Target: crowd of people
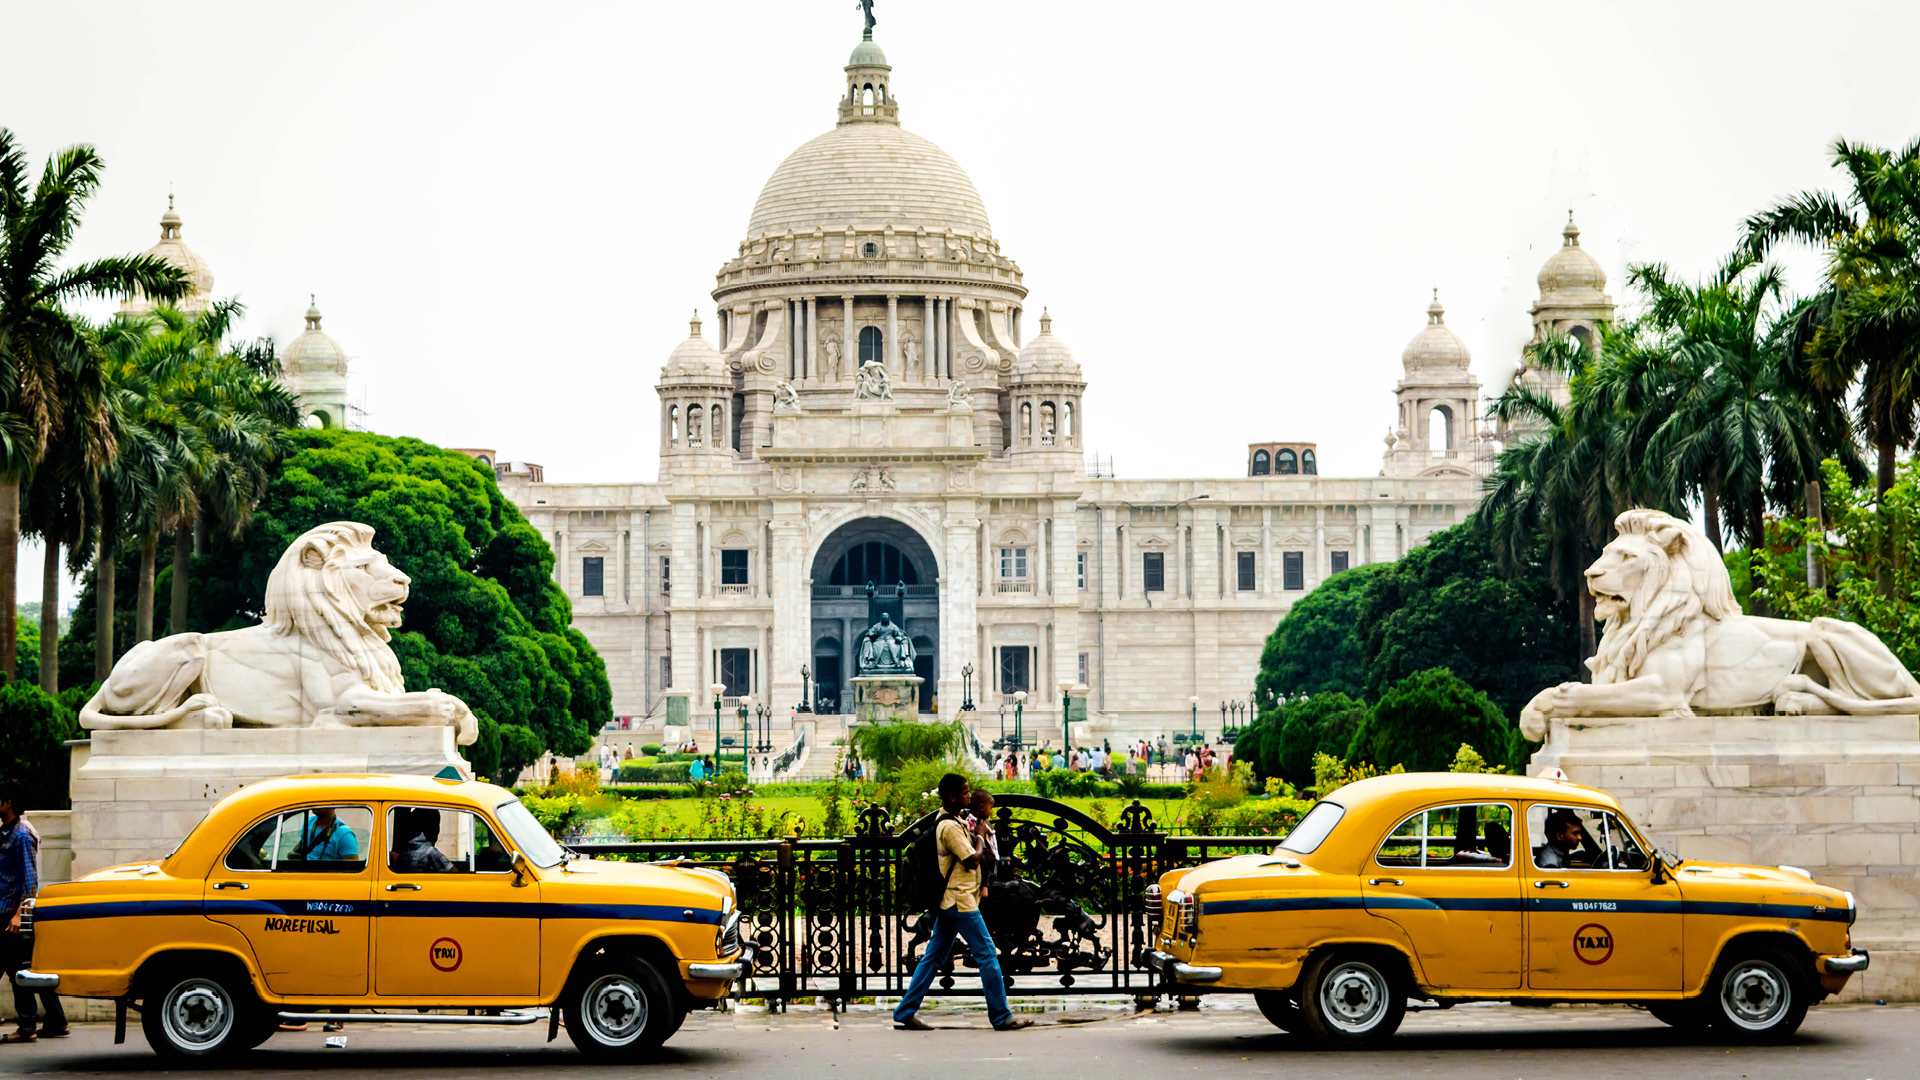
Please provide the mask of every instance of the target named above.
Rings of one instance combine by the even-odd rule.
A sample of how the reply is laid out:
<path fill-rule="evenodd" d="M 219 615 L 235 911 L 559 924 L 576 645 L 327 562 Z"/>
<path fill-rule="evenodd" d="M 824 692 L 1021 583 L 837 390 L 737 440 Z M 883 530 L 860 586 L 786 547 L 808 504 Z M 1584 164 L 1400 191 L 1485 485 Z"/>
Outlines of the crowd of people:
<path fill-rule="evenodd" d="M 1231 750 L 1220 755 L 1211 746 L 1170 744 L 1166 734 L 1154 739 L 1143 739 L 1125 743 L 1116 751 L 1109 739 L 1093 746 L 1054 748 L 1049 738 L 1033 749 L 1006 749 L 997 754 L 993 771 L 996 778 L 1008 780 L 1030 780 L 1035 774 L 1048 772 L 1091 773 L 1110 781 L 1129 775 L 1171 782 L 1187 782 L 1216 767 L 1231 767 Z"/>

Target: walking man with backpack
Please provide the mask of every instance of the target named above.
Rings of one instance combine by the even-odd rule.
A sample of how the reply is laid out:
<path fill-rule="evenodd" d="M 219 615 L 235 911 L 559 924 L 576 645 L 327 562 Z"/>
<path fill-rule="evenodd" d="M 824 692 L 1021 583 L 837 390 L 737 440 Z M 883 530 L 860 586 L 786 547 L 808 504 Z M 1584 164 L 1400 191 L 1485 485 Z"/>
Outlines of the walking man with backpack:
<path fill-rule="evenodd" d="M 1014 1018 L 1007 1002 L 1004 982 L 994 943 L 979 909 L 981 857 L 976 848 L 973 834 L 958 815 L 970 805 L 971 791 L 967 778 L 950 772 L 942 777 L 937 787 L 943 808 L 932 837 L 933 865 L 916 866 L 923 875 L 937 874 L 943 888 L 930 904 L 938 906 L 934 925 L 909 986 L 893 1014 L 897 1029 L 920 1031 L 932 1029 L 915 1015 L 945 961 L 956 936 L 964 940 L 972 952 L 987 1001 L 989 1018 L 995 1031 L 1015 1031 L 1031 1026 L 1032 1020 Z M 916 845 L 915 863 L 922 862 L 921 849 Z"/>

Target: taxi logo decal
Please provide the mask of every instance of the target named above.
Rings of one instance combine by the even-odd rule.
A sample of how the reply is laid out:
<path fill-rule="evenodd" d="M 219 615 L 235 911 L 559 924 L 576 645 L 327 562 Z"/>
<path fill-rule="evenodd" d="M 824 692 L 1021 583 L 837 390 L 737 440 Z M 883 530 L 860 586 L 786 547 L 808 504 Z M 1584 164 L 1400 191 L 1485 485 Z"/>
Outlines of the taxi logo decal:
<path fill-rule="evenodd" d="M 1599 924 L 1588 923 L 1582 926 L 1574 933 L 1573 941 L 1575 958 L 1588 965 L 1602 965 L 1611 957 L 1613 950 L 1613 936 L 1607 928 Z"/>
<path fill-rule="evenodd" d="M 429 961 L 435 969 L 442 972 L 452 972 L 458 969 L 462 961 L 463 953 L 460 944 L 453 939 L 444 937 L 438 939 L 431 944 L 429 951 Z"/>

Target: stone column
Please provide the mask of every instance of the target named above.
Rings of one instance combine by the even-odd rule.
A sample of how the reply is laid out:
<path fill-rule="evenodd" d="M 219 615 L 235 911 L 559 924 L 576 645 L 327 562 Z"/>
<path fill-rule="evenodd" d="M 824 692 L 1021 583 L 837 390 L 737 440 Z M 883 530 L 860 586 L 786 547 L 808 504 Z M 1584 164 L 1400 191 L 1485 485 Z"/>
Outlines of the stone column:
<path fill-rule="evenodd" d="M 1273 563 L 1274 556 L 1271 525 L 1272 509 L 1270 505 L 1262 509 L 1262 524 L 1260 542 L 1260 594 L 1263 598 L 1271 599 L 1276 591 L 1277 569 Z"/>
<path fill-rule="evenodd" d="M 1176 510 L 1174 558 L 1163 577 L 1163 583 L 1166 587 L 1166 598 L 1173 599 L 1187 595 L 1186 580 L 1186 564 L 1189 526 L 1180 520 L 1181 515 Z"/>
<path fill-rule="evenodd" d="M 697 602 L 695 595 L 698 582 L 695 557 L 698 532 L 695 503 L 677 503 L 672 506 L 670 566 L 677 587 L 664 599 L 671 616 L 668 621 L 668 648 L 672 663 L 672 684 L 675 689 L 689 691 L 697 702 L 704 688 L 699 679 L 701 667 L 699 652 L 700 642 L 695 626 Z"/>
<path fill-rule="evenodd" d="M 1321 505 L 1315 507 L 1315 528 L 1313 540 L 1313 551 L 1314 569 L 1312 578 L 1307 583 L 1309 589 L 1314 588 L 1328 576 L 1327 558 L 1325 540 L 1325 507 Z"/>
<path fill-rule="evenodd" d="M 902 375 L 898 334 L 899 323 L 898 316 L 898 297 L 890 294 L 887 298 L 887 331 L 884 356 L 884 362 L 888 370 L 896 376 Z"/>
<path fill-rule="evenodd" d="M 613 557 L 614 569 L 613 579 L 606 591 L 607 603 L 625 603 L 626 561 L 624 512 L 618 511 L 613 513 L 614 523 L 613 543 L 614 551 Z"/>
<path fill-rule="evenodd" d="M 556 558 L 555 575 L 562 592 L 570 595 L 570 575 L 569 571 L 567 533 L 561 529 L 556 529 L 555 534 L 554 547 Z"/>
<path fill-rule="evenodd" d="M 859 357 L 854 308 L 854 296 L 843 296 L 844 324 L 842 347 L 842 364 L 849 374 L 858 372 Z"/>
<path fill-rule="evenodd" d="M 1079 620 L 1080 595 L 1075 585 L 1075 564 L 1078 551 L 1078 500 L 1057 499 L 1052 506 L 1052 577 L 1059 585 L 1055 594 L 1053 691 L 1057 693 L 1059 682 L 1078 683 L 1078 656 L 1080 651 Z"/>
<path fill-rule="evenodd" d="M 925 310 L 921 346 L 924 365 L 923 381 L 930 382 L 940 375 L 939 357 L 935 345 L 935 324 L 936 300 L 929 294 L 925 299 Z"/>
<path fill-rule="evenodd" d="M 963 665 L 975 664 L 974 688 L 977 707 L 985 708 L 983 688 L 991 677 L 984 661 L 978 660 L 979 646 L 977 587 L 980 573 L 976 541 L 977 522 L 969 517 L 975 511 L 970 501 L 950 504 L 943 532 L 943 548 L 939 581 L 940 653 L 938 695 L 942 717 L 953 718 L 963 700 L 960 673 Z"/>
<path fill-rule="evenodd" d="M 801 688 L 799 668 L 810 661 L 810 591 L 805 586 L 805 570 L 802 564 L 806 526 L 799 517 L 791 519 L 779 518 L 772 523 L 772 567 L 773 623 L 767 669 L 768 703 L 782 709 L 800 700 Z"/>
<path fill-rule="evenodd" d="M 950 326 L 951 298 L 938 298 L 936 302 L 936 329 L 938 337 L 938 351 L 942 373 L 950 380 L 953 376 L 951 358 L 951 331 Z"/>
<path fill-rule="evenodd" d="M 855 674 L 856 636 L 866 628 L 856 626 L 856 620 L 843 617 L 841 638 L 842 656 L 842 667 L 838 695 L 839 703 L 838 707 L 841 714 L 850 715 L 853 711 L 853 685 L 851 681 Z"/>
<path fill-rule="evenodd" d="M 807 377 L 817 377 L 816 362 L 818 337 L 817 314 L 815 310 L 815 298 L 808 296 L 804 302 L 804 322 L 805 326 L 804 347 L 805 367 L 802 374 Z"/>

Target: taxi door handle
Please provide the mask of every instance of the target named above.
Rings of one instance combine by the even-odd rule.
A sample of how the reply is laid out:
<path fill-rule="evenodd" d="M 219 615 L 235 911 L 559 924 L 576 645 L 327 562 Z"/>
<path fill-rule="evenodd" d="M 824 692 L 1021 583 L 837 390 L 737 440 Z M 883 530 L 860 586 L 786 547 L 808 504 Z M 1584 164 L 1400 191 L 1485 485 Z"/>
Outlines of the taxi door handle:
<path fill-rule="evenodd" d="M 386 884 L 386 891 L 419 891 L 422 887 L 417 883 L 403 883 Z"/>
<path fill-rule="evenodd" d="M 1534 887 L 1538 889 L 1542 889 L 1552 886 L 1564 889 L 1571 887 L 1568 881 L 1557 879 L 1538 879 L 1533 882 Z"/>
<path fill-rule="evenodd" d="M 247 890 L 250 886 L 246 883 L 236 882 L 214 882 L 211 887 L 216 890 L 233 889 Z"/>
<path fill-rule="evenodd" d="M 1368 880 L 1369 886 L 1377 886 L 1387 884 L 1397 886 L 1403 886 L 1405 882 L 1401 879 L 1387 878 L 1373 878 Z"/>

